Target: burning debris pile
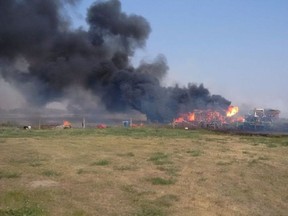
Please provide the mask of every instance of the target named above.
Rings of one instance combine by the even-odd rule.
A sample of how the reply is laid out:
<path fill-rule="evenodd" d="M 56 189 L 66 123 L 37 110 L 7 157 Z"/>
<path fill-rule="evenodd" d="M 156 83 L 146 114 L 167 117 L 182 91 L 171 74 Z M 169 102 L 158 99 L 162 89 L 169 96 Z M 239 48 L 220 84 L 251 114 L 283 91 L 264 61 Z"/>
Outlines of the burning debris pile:
<path fill-rule="evenodd" d="M 71 129 L 72 127 L 72 125 L 69 121 L 65 120 L 64 120 L 62 125 L 57 125 L 56 128 L 59 129 Z"/>
<path fill-rule="evenodd" d="M 120 0 L 97 1 L 89 8 L 86 19 L 89 26 L 89 30 L 79 29 L 72 29 L 69 25 L 69 20 L 64 12 L 64 5 L 77 2 L 69 0 L 43 0 L 39 1 L 21 0 L 0 0 L 0 77 L 23 92 L 30 103 L 41 107 L 50 102 L 65 100 L 69 100 L 68 108 L 73 106 L 75 102 L 84 113 L 86 108 L 93 111 L 90 105 L 85 105 L 92 100 L 84 100 L 74 95 L 75 89 L 80 89 L 87 95 L 93 95 L 93 100 L 98 101 L 110 112 L 129 112 L 133 109 L 145 114 L 148 120 L 155 122 L 169 122 L 179 114 L 195 109 L 195 118 L 204 118 L 207 123 L 215 119 L 223 123 L 227 118 L 222 118 L 223 114 L 217 110 L 227 110 L 231 102 L 218 95 L 211 95 L 208 89 L 202 85 L 190 84 L 186 87 L 163 87 L 161 83 L 167 72 L 168 68 L 165 57 L 160 55 L 152 62 L 146 62 L 142 61 L 138 67 L 134 67 L 130 62 L 136 50 L 144 47 L 151 30 L 149 23 L 141 16 L 122 12 Z M 196 110 L 208 110 L 198 114 Z"/>
<path fill-rule="evenodd" d="M 268 109 L 256 108 L 251 111 L 245 116 L 238 116 L 239 108 L 236 106 L 229 106 L 227 110 L 217 111 L 209 109 L 203 110 L 195 110 L 191 112 L 180 114 L 181 115 L 172 122 L 175 127 L 176 125 L 185 126 L 189 125 L 194 127 L 211 128 L 216 129 L 231 128 L 231 126 L 237 129 L 244 130 L 271 130 L 274 125 L 279 119 L 280 111 L 273 109 Z"/>
<path fill-rule="evenodd" d="M 225 124 L 229 124 L 233 122 L 242 122 L 245 120 L 241 117 L 235 117 L 239 110 L 240 109 L 236 106 L 229 106 L 227 110 L 223 110 L 219 111 L 209 109 L 203 110 L 195 110 L 192 112 L 185 113 L 180 115 L 180 117 L 174 120 L 172 124 L 186 123 L 199 127 L 205 127 L 211 128 L 209 127 L 216 129 L 216 128 L 220 128 Z"/>

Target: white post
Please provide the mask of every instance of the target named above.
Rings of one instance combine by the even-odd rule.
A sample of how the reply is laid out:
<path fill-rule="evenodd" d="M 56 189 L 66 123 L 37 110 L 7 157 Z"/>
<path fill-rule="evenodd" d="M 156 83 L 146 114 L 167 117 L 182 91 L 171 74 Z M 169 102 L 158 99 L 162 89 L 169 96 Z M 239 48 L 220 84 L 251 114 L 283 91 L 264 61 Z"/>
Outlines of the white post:
<path fill-rule="evenodd" d="M 85 117 L 83 117 L 82 122 L 82 128 L 85 129 L 86 125 Z"/>

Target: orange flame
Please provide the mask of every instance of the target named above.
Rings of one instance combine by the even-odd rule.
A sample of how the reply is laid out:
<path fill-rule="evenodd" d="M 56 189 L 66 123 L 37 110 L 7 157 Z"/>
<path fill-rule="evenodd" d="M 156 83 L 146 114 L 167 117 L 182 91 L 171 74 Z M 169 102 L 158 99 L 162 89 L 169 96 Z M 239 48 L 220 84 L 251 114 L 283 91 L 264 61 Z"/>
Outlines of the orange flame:
<path fill-rule="evenodd" d="M 227 112 L 226 110 L 226 115 L 227 117 L 231 117 L 238 113 L 239 109 L 237 106 L 229 106 Z"/>
<path fill-rule="evenodd" d="M 195 113 L 193 112 L 189 113 L 188 114 L 188 118 L 187 116 L 188 121 L 195 121 Z"/>
<path fill-rule="evenodd" d="M 244 122 L 246 120 L 242 117 L 238 117 L 235 115 L 239 112 L 239 108 L 236 106 L 229 106 L 226 112 L 226 115 L 220 112 L 212 110 L 206 109 L 208 110 L 195 110 L 192 112 L 185 113 L 179 114 L 181 115 L 172 122 L 177 123 L 182 123 L 184 122 L 189 123 L 195 122 L 193 123 L 198 123 L 205 122 L 209 124 L 209 123 L 218 122 L 223 124 L 226 123 L 240 122 Z"/>
<path fill-rule="evenodd" d="M 174 123 L 180 123 L 184 121 L 184 117 L 180 117 L 176 119 L 175 118 Z"/>
<path fill-rule="evenodd" d="M 237 120 L 237 122 L 245 122 L 245 119 L 242 117 L 238 117 Z"/>
<path fill-rule="evenodd" d="M 71 127 L 71 123 L 68 121 L 64 120 L 63 122 L 63 126 L 66 127 Z"/>

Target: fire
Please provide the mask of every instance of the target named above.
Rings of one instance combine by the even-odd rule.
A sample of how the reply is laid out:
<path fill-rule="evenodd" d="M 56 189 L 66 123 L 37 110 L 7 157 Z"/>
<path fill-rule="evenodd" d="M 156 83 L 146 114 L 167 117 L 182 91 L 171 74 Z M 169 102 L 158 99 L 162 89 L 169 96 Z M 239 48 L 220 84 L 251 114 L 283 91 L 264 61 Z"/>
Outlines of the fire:
<path fill-rule="evenodd" d="M 190 112 L 188 113 L 184 113 L 179 116 L 181 117 L 179 117 L 175 119 L 174 118 L 174 123 L 190 122 L 196 121 L 195 120 L 195 114 L 194 112 Z"/>
<path fill-rule="evenodd" d="M 63 127 L 66 128 L 71 128 L 72 126 L 70 122 L 65 120 L 63 122 Z"/>
<path fill-rule="evenodd" d="M 238 117 L 237 120 L 237 122 L 245 122 L 245 121 L 244 117 Z"/>
<path fill-rule="evenodd" d="M 238 117 L 235 115 L 239 112 L 239 108 L 236 106 L 229 106 L 227 110 L 220 111 L 210 110 L 212 109 L 200 110 L 195 110 L 192 112 L 185 113 L 179 114 L 181 115 L 172 122 L 177 123 L 192 123 L 196 125 L 211 124 L 217 124 L 219 125 L 236 122 L 244 122 L 244 118 L 242 117 Z"/>
<path fill-rule="evenodd" d="M 193 112 L 190 113 L 189 112 L 187 117 L 188 121 L 194 121 L 195 119 L 195 113 Z"/>
<path fill-rule="evenodd" d="M 225 121 L 224 116 L 222 116 L 219 112 L 211 110 L 195 110 L 194 112 L 182 113 L 178 118 L 174 120 L 174 123 L 191 122 L 206 122 L 219 121 L 223 122 Z"/>
<path fill-rule="evenodd" d="M 184 122 L 184 117 L 180 117 L 176 119 L 175 118 L 174 123 L 179 123 Z"/>
<path fill-rule="evenodd" d="M 227 112 L 226 110 L 226 115 L 227 117 L 231 117 L 238 113 L 239 109 L 237 106 L 229 106 Z"/>

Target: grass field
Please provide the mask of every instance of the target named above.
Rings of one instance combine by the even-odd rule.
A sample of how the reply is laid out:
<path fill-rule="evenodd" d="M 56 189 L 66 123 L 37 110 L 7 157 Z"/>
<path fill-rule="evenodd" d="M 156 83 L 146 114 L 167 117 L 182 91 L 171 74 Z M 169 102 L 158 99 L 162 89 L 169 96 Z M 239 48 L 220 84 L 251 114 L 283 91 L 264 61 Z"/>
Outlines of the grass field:
<path fill-rule="evenodd" d="M 74 216 L 94 215 L 125 216 L 197 215 L 288 215 L 288 137 L 272 137 L 233 135 L 205 131 L 156 128 L 109 128 L 105 129 L 37 130 L 27 131 L 16 129 L 0 129 L 0 215 L 27 216 L 55 215 Z"/>

